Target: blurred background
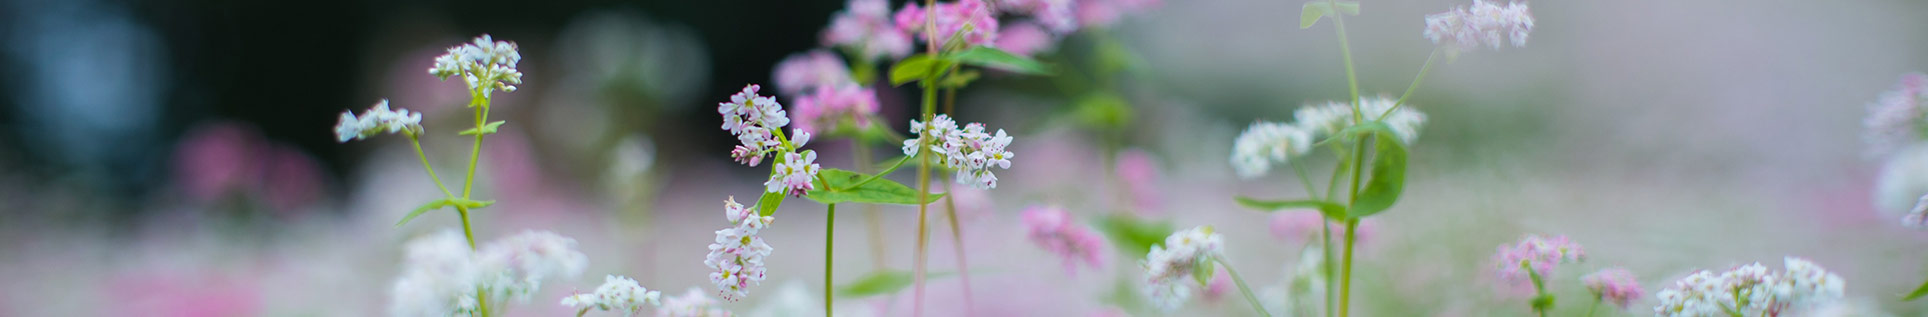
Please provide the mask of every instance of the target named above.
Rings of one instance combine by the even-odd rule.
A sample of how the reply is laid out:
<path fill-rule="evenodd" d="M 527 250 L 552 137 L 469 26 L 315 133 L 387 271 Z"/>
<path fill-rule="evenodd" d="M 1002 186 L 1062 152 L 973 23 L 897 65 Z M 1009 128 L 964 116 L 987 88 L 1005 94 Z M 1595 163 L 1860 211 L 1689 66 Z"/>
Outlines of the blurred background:
<path fill-rule="evenodd" d="M 405 240 L 461 224 L 447 212 L 433 212 L 398 228 L 394 221 L 437 193 L 403 137 L 337 143 L 332 133 L 338 114 L 382 101 L 426 114 L 423 144 L 445 181 L 459 182 L 469 141 L 453 134 L 470 120 L 462 85 L 423 73 L 444 50 L 484 33 L 520 45 L 525 86 L 497 96 L 493 116 L 509 123 L 485 142 L 477 194 L 500 202 L 475 218 L 478 238 L 542 229 L 576 238 L 591 262 L 583 277 L 549 282 L 532 301 L 512 305 L 509 315 L 565 315 L 555 298 L 594 286 L 602 274 L 624 274 L 666 294 L 709 285 L 700 258 L 720 221 L 718 200 L 755 201 L 766 171 L 730 162 L 732 139 L 711 107 L 749 83 L 769 84 L 778 61 L 813 48 L 844 1 L 0 1 L 0 135 L 0 286 L 0 315 L 357 316 L 383 313 Z M 1582 313 L 1588 298 L 1577 277 L 1610 265 L 1632 269 L 1650 294 L 1693 271 L 1806 256 L 1848 280 L 1847 316 L 1928 315 L 1928 303 L 1898 300 L 1928 275 L 1927 236 L 1898 226 L 1898 219 L 1928 187 L 1928 170 L 1908 161 L 1863 155 L 1864 108 L 1905 73 L 1928 69 L 1928 3 L 1896 0 L 1846 2 L 1769 0 L 1739 5 L 1724 1 L 1535 1 L 1532 40 L 1526 47 L 1468 53 L 1437 65 L 1409 102 L 1430 117 L 1414 150 L 1405 200 L 1370 224 L 1356 277 L 1355 310 L 1369 316 L 1527 316 L 1526 296 L 1496 290 L 1487 261 L 1495 247 L 1530 233 L 1566 235 L 1587 248 L 1587 262 L 1559 271 L 1560 312 Z M 1227 163 L 1233 138 L 1254 120 L 1288 121 L 1298 105 L 1345 99 L 1346 82 L 1331 24 L 1296 28 L 1300 2 L 1286 1 L 1169 1 L 1067 36 L 1038 58 L 1068 70 L 1054 78 L 990 73 L 959 96 L 956 117 L 1011 131 L 1017 157 L 994 191 L 958 189 L 960 233 L 971 271 L 972 315 L 1154 315 L 1130 289 L 1143 273 L 1129 247 L 1110 251 L 1104 266 L 1068 275 L 1052 254 L 1026 241 L 1019 210 L 1056 205 L 1091 226 L 1120 216 L 1179 227 L 1213 225 L 1226 235 L 1231 260 L 1254 284 L 1284 285 L 1306 242 L 1274 229 L 1279 216 L 1239 208 L 1230 196 L 1299 197 L 1303 191 L 1285 169 L 1254 180 L 1237 179 Z M 1398 96 L 1434 46 L 1420 35 L 1424 15 L 1469 3 L 1443 0 L 1365 1 L 1362 15 L 1346 18 L 1362 93 Z M 768 280 L 745 301 L 724 305 L 742 315 L 821 315 L 822 205 L 792 198 L 765 234 L 775 248 Z M 873 206 L 837 219 L 839 284 L 870 272 L 910 268 L 915 209 Z M 919 91 L 908 86 L 878 89 L 884 121 L 903 133 Z M 839 300 L 838 314 L 895 316 L 909 313 L 901 295 Z M 953 235 L 943 217 L 933 217 L 932 271 L 957 271 Z M 936 315 L 966 314 L 958 278 L 942 278 L 929 285 Z M 1237 315 L 1253 313 L 1237 296 L 1208 295 L 1174 315 Z M 814 143 L 827 167 L 851 168 L 849 141 L 826 139 Z M 1655 302 L 1650 295 L 1619 315 L 1644 315 Z M 1314 175 L 1332 167 L 1331 159 L 1312 159 Z"/>

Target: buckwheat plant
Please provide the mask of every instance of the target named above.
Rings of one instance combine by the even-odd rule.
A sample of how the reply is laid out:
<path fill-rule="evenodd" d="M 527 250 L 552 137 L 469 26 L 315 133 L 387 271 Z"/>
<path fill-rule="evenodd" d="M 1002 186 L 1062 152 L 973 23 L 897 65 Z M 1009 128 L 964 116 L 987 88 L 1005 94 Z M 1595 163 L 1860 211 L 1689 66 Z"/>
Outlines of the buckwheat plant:
<path fill-rule="evenodd" d="M 1804 259 L 1788 256 L 1784 261 L 1784 271 L 1770 271 L 1759 263 L 1738 266 L 1722 272 L 1698 271 L 1675 282 L 1671 287 L 1661 290 L 1656 294 L 1660 303 L 1654 308 L 1655 316 L 1793 316 L 1839 300 L 1843 297 L 1845 282 L 1838 276 Z"/>
<path fill-rule="evenodd" d="M 1581 279 L 1595 299 L 1595 303 L 1588 309 L 1588 316 L 1592 316 L 1602 303 L 1610 303 L 1623 310 L 1630 309 L 1633 301 L 1643 296 L 1644 292 L 1633 273 L 1623 268 L 1609 268 L 1585 276 Z"/>
<path fill-rule="evenodd" d="M 638 314 L 647 306 L 661 306 L 661 295 L 659 291 L 646 289 L 634 280 L 623 276 L 607 275 L 603 285 L 598 287 L 591 293 L 579 293 L 568 296 L 561 300 L 560 304 L 567 307 L 580 307 L 576 316 L 583 316 L 591 309 L 622 312 L 626 316 Z"/>
<path fill-rule="evenodd" d="M 1540 316 L 1545 316 L 1555 303 L 1553 293 L 1549 291 L 1546 280 L 1553 278 L 1553 269 L 1560 264 L 1579 262 L 1584 258 L 1583 248 L 1562 235 L 1550 238 L 1537 235 L 1529 235 L 1514 244 L 1500 246 L 1494 256 L 1494 261 L 1497 276 L 1511 287 L 1516 287 L 1523 283 L 1530 283 L 1535 295 L 1530 302 L 1531 309 Z"/>
<path fill-rule="evenodd" d="M 468 167 L 461 193 L 457 195 L 446 186 L 435 172 L 419 140 L 428 132 L 421 124 L 422 114 L 398 108 L 391 110 L 386 99 L 359 115 L 349 112 L 342 113 L 335 130 L 338 142 L 366 139 L 384 134 L 400 134 L 407 137 L 429 176 L 444 197 L 427 202 L 406 215 L 397 223 L 398 227 L 429 211 L 446 208 L 454 209 L 464 226 L 459 238 L 451 231 L 443 231 L 416 239 L 406 246 L 407 257 L 402 273 L 393 286 L 390 313 L 399 316 L 439 315 L 490 316 L 493 309 L 510 300 L 524 301 L 541 286 L 543 280 L 553 277 L 575 277 L 587 266 L 587 257 L 576 249 L 576 241 L 553 233 L 530 231 L 478 246 L 470 219 L 471 212 L 491 205 L 494 201 L 474 199 L 473 190 L 483 137 L 496 132 L 503 121 L 488 122 L 491 98 L 496 91 L 515 92 L 524 75 L 516 68 L 521 58 L 515 43 L 494 40 L 486 34 L 469 43 L 449 48 L 427 72 L 444 80 L 453 77 L 462 78 L 468 88 L 475 127 L 456 133 L 474 138 Z"/>
<path fill-rule="evenodd" d="M 1404 187 L 1408 148 L 1415 143 L 1427 116 L 1407 106 L 1406 102 L 1441 55 L 1453 58 L 1462 53 L 1483 49 L 1498 49 L 1504 44 L 1523 47 L 1534 23 L 1526 4 L 1518 2 L 1502 5 L 1476 0 L 1473 5 L 1426 16 L 1422 36 L 1437 45 L 1403 94 L 1396 99 L 1385 97 L 1361 97 L 1344 22 L 1346 15 L 1358 15 L 1360 4 L 1354 1 L 1316 0 L 1303 4 L 1300 25 L 1302 29 L 1314 27 L 1319 20 L 1330 16 L 1339 44 L 1349 92 L 1348 100 L 1302 106 L 1294 114 L 1296 122 L 1256 121 L 1235 140 L 1230 162 L 1238 176 L 1249 179 L 1263 176 L 1276 165 L 1289 165 L 1308 195 L 1305 199 L 1273 200 L 1237 197 L 1237 201 L 1248 207 L 1268 212 L 1286 209 L 1311 209 L 1344 226 L 1342 256 L 1332 257 L 1333 225 L 1322 225 L 1320 242 L 1328 280 L 1338 281 L 1337 292 L 1327 292 L 1325 303 L 1337 309 L 1326 309 L 1327 315 L 1349 316 L 1353 254 L 1359 220 L 1384 212 L 1397 202 Z M 1322 194 L 1303 165 L 1306 157 L 1321 147 L 1333 153 L 1336 164 Z"/>
<path fill-rule="evenodd" d="M 1865 154 L 1870 158 L 1887 160 L 1878 185 L 1877 205 L 1885 205 L 1890 201 L 1902 197 L 1918 197 L 1913 207 L 1900 218 L 1901 226 L 1914 229 L 1928 228 L 1928 193 L 1919 193 L 1919 189 L 1904 185 L 1911 179 L 1919 177 L 1895 166 L 1909 164 L 1909 160 L 1919 160 L 1920 156 L 1907 153 L 1909 148 L 1917 148 L 1928 142 L 1928 108 L 1923 107 L 1924 101 L 1928 101 L 1928 76 L 1921 73 L 1909 73 L 1902 76 L 1891 90 L 1882 93 L 1875 102 L 1868 104 L 1864 125 L 1863 139 L 1867 147 Z M 1928 282 L 1924 282 L 1914 290 L 1905 296 L 1903 300 L 1914 300 L 1928 294 Z"/>

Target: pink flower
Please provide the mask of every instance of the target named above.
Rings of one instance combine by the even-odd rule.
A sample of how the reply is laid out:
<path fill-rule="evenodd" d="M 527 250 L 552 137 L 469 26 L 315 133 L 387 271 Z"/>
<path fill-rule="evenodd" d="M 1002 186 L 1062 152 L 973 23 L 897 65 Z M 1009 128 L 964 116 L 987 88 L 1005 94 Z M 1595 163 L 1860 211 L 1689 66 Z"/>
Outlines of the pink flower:
<path fill-rule="evenodd" d="M 886 0 L 850 0 L 845 11 L 838 12 L 833 18 L 831 25 L 821 33 L 823 45 L 842 47 L 864 59 L 871 60 L 882 58 L 898 58 L 908 55 L 912 48 L 909 36 L 894 23 Z"/>
<path fill-rule="evenodd" d="M 1536 274 L 1543 279 L 1550 278 L 1553 268 L 1559 264 L 1579 261 L 1585 256 L 1581 246 L 1568 240 L 1565 236 L 1557 236 L 1550 238 L 1537 235 L 1529 235 L 1512 245 L 1499 247 L 1494 257 L 1497 273 L 1502 280 L 1517 284 L 1531 281 L 1529 274 Z"/>
<path fill-rule="evenodd" d="M 1077 20 L 1073 7 L 1075 0 L 1006 0 L 998 2 L 1001 11 L 1009 13 L 1019 13 L 1029 15 L 1039 23 L 1047 27 L 1053 32 L 1060 34 L 1067 34 L 1076 31 L 1078 27 Z"/>
<path fill-rule="evenodd" d="M 997 37 L 995 47 L 1015 54 L 1028 56 L 1052 50 L 1057 39 L 1043 27 L 1035 23 L 1019 22 L 1003 28 Z"/>
<path fill-rule="evenodd" d="M 853 84 L 844 84 L 836 86 L 817 86 L 815 92 L 798 98 L 793 102 L 794 107 L 792 114 L 797 128 L 819 134 L 839 130 L 846 122 L 851 128 L 862 129 L 870 126 L 870 120 L 879 111 L 879 102 L 873 89 Z"/>
<path fill-rule="evenodd" d="M 1105 240 L 1087 227 L 1075 224 L 1068 213 L 1060 208 L 1035 206 L 1026 209 L 1021 215 L 1022 221 L 1031 240 L 1039 246 L 1061 257 L 1067 274 L 1075 275 L 1080 260 L 1092 269 L 1103 268 Z"/>
<path fill-rule="evenodd" d="M 1144 11 L 1159 5 L 1161 0 L 1079 0 L 1074 7 L 1076 20 L 1086 27 L 1109 27 L 1113 25 L 1125 15 Z"/>
<path fill-rule="evenodd" d="M 1471 7 L 1455 7 L 1445 12 L 1430 14 L 1425 17 L 1426 27 L 1423 31 L 1424 37 L 1455 52 L 1473 50 L 1485 45 L 1492 49 L 1499 49 L 1503 42 L 1509 42 L 1516 47 L 1524 46 L 1534 22 L 1526 3 L 1511 2 L 1503 6 L 1479 0 L 1475 0 Z"/>
<path fill-rule="evenodd" d="M 1633 301 L 1644 294 L 1633 273 L 1623 268 L 1609 268 L 1588 275 L 1582 278 L 1583 282 L 1594 295 L 1601 300 L 1619 306 L 1623 309 L 1628 309 Z"/>
<path fill-rule="evenodd" d="M 850 75 L 848 66 L 834 53 L 821 49 L 793 54 L 787 57 L 777 65 L 773 74 L 775 85 L 779 92 L 785 94 L 793 94 L 814 89 L 825 86 L 833 87 L 855 83 Z"/>
<path fill-rule="evenodd" d="M 1867 105 L 1867 114 L 1863 122 L 1864 128 L 1863 139 L 1868 147 L 1866 154 L 1871 157 L 1884 156 L 1903 146 L 1917 142 L 1923 138 L 1921 132 L 1924 124 L 1924 112 L 1920 102 L 1928 96 L 1928 76 L 1920 73 L 1909 73 L 1901 77 L 1893 89 L 1881 94 L 1876 102 Z"/>
<path fill-rule="evenodd" d="M 800 153 L 790 152 L 783 154 L 783 161 L 779 162 L 775 172 L 766 183 L 766 191 L 771 193 L 784 192 L 794 196 L 801 197 L 809 190 L 814 189 L 814 179 L 820 171 L 820 165 L 814 162 L 817 156 L 815 151 L 807 150 Z"/>
<path fill-rule="evenodd" d="M 1274 213 L 1270 221 L 1271 233 L 1277 238 L 1290 243 L 1314 243 L 1321 239 L 1321 221 L 1326 218 L 1315 210 L 1285 210 Z M 1355 238 L 1355 243 L 1362 243 L 1370 240 L 1375 235 L 1377 222 L 1365 218 L 1358 226 L 1358 232 Z M 1334 221 L 1329 221 L 1332 231 L 1332 239 L 1336 242 L 1344 239 L 1346 229 L 1344 222 Z"/>
<path fill-rule="evenodd" d="M 894 19 L 900 29 L 917 34 L 920 40 L 932 42 L 931 36 L 926 28 L 928 15 L 934 15 L 936 43 L 940 48 L 951 42 L 951 37 L 955 34 L 964 36 L 960 41 L 969 46 L 992 45 L 999 30 L 999 24 L 986 4 L 979 0 L 960 0 L 953 2 L 936 4 L 932 12 L 928 12 L 914 1 L 908 3 L 894 15 Z"/>
<path fill-rule="evenodd" d="M 1204 289 L 1204 299 L 1208 301 L 1217 301 L 1224 297 L 1233 288 L 1233 283 L 1228 272 L 1227 274 L 1221 266 L 1215 269 L 1213 277 Z"/>

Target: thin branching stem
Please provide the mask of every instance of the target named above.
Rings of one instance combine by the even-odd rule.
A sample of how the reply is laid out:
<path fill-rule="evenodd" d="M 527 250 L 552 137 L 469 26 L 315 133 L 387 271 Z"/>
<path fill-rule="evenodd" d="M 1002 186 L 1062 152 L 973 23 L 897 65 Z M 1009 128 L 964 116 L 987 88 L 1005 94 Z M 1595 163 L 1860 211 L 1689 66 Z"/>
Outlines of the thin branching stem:
<path fill-rule="evenodd" d="M 1213 255 L 1213 260 L 1218 262 L 1220 266 L 1224 268 L 1231 277 L 1235 284 L 1252 307 L 1262 316 L 1270 317 L 1269 312 L 1264 309 L 1263 305 L 1248 286 L 1246 282 L 1237 272 L 1228 261 L 1221 256 Z"/>

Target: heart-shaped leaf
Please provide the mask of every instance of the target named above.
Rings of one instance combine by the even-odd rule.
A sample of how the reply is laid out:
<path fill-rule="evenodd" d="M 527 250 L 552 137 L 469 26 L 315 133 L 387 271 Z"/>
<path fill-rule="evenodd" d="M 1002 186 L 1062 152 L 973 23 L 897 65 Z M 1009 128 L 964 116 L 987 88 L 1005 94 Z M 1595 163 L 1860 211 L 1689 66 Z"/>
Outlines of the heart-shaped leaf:
<path fill-rule="evenodd" d="M 1402 194 L 1407 166 L 1407 158 L 1408 152 L 1404 144 L 1389 132 L 1375 132 L 1371 134 L 1376 136 L 1375 149 L 1370 179 L 1348 209 L 1348 218 L 1362 218 L 1376 214 L 1392 207 Z"/>
<path fill-rule="evenodd" d="M 991 47 L 983 46 L 977 46 L 966 50 L 952 54 L 948 58 L 963 64 L 1000 69 L 1024 74 L 1037 75 L 1047 75 L 1051 73 L 1046 65 L 1033 59 Z"/>
<path fill-rule="evenodd" d="M 1323 215 L 1332 219 L 1344 219 L 1346 215 L 1346 206 L 1326 201 L 1309 199 L 1295 200 L 1263 200 L 1240 196 L 1234 199 L 1243 206 L 1265 212 L 1272 212 L 1292 208 L 1308 208 L 1317 210 Z"/>

